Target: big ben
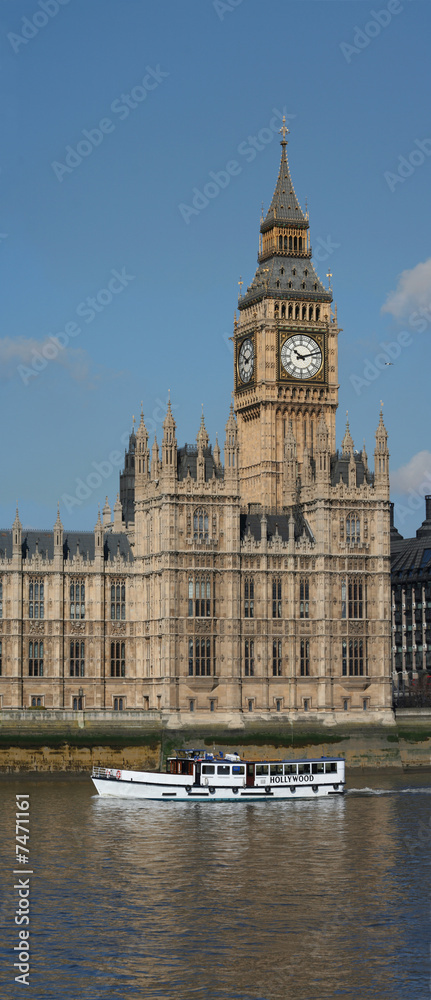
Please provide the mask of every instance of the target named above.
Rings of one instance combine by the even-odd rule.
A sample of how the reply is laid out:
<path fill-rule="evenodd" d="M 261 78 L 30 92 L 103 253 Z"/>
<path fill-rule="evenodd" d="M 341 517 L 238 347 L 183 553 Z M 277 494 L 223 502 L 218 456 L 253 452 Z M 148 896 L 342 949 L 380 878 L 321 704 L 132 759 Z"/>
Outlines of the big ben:
<path fill-rule="evenodd" d="M 291 429 L 295 440 L 299 472 L 306 453 L 307 460 L 314 458 L 317 430 L 323 415 L 331 454 L 335 451 L 335 415 L 338 399 L 337 354 L 338 329 L 335 312 L 331 310 L 332 292 L 324 287 L 313 266 L 309 232 L 308 214 L 302 211 L 292 184 L 287 155 L 287 129 L 283 121 L 280 168 L 273 197 L 266 215 L 261 221 L 258 266 L 253 281 L 239 300 L 239 322 L 235 322 L 235 405 L 241 454 L 241 498 L 243 505 L 261 501 L 270 509 L 281 509 L 283 505 L 283 463 L 286 439 Z"/>

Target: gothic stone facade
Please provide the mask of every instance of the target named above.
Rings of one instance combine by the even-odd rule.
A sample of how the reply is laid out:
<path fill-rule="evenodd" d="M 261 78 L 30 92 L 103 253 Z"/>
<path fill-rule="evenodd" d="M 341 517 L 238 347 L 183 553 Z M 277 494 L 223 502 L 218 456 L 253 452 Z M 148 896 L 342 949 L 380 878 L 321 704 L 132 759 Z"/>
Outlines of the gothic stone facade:
<path fill-rule="evenodd" d="M 307 215 L 302 212 L 292 185 L 283 135 L 280 169 L 270 209 L 262 221 L 257 272 L 241 299 L 234 327 L 234 401 L 227 420 L 223 464 L 218 441 L 212 449 L 202 418 L 195 446 L 179 448 L 170 404 L 164 423 L 160 454 L 157 442 L 150 446 L 143 416 L 131 435 L 112 519 L 108 501 L 92 532 L 65 532 L 59 514 L 52 532 L 22 531 L 18 511 L 12 529 L 0 534 L 1 642 L 0 696 L 2 708 L 35 707 L 87 710 L 148 710 L 172 721 L 199 717 L 235 723 L 245 711 L 261 718 L 318 718 L 329 721 L 360 716 L 364 722 L 390 719 L 390 532 L 388 446 L 382 413 L 377 426 L 373 473 L 369 468 L 365 449 L 355 451 L 348 423 L 339 453 L 335 444 L 338 324 L 330 290 L 324 288 L 313 267 Z"/>

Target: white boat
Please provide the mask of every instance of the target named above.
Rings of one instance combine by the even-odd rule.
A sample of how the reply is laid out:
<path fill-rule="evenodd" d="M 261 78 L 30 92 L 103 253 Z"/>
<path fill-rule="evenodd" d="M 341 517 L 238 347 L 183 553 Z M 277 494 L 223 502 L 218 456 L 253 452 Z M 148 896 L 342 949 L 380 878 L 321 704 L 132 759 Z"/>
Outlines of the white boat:
<path fill-rule="evenodd" d="M 166 772 L 133 771 L 99 767 L 93 767 L 92 779 L 99 795 L 162 801 L 219 801 L 290 800 L 317 798 L 343 794 L 345 786 L 345 760 L 338 757 L 323 757 L 312 759 L 264 760 L 245 760 L 235 753 L 209 753 L 199 750 L 177 750 L 167 758 Z"/>

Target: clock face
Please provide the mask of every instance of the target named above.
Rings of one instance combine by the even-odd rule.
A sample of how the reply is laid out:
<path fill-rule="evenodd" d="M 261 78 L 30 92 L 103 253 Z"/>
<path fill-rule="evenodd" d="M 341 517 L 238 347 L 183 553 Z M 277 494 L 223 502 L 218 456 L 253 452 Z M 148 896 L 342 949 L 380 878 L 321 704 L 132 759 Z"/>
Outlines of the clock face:
<path fill-rule="evenodd" d="M 281 362 L 284 369 L 291 377 L 298 379 L 308 379 L 317 374 L 321 367 L 323 358 L 321 349 L 316 341 L 312 338 L 304 334 L 297 334 L 288 338 L 283 344 L 281 351 Z"/>
<path fill-rule="evenodd" d="M 241 345 L 238 356 L 238 369 L 240 378 L 243 383 L 248 383 L 252 377 L 254 370 L 254 349 L 252 341 L 249 339 L 245 339 Z"/>

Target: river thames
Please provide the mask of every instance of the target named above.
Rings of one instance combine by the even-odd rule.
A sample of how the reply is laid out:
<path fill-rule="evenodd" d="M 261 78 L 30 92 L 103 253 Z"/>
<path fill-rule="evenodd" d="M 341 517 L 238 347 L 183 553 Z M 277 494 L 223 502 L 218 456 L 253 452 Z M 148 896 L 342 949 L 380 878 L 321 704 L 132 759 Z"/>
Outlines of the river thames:
<path fill-rule="evenodd" d="M 128 1000 L 134 998 L 173 1000 L 365 1000 L 423 1000 L 430 997 L 430 772 L 348 772 L 345 798 L 291 803 L 140 803 L 98 798 L 88 776 L 24 774 L 0 777 L 2 890 L 1 921 L 3 927 L 0 996 L 5 999 L 26 996 L 43 1000 Z M 24 857 L 15 830 L 16 801 L 22 805 L 28 862 L 15 860 Z M 14 980 L 22 973 L 13 966 L 26 958 L 18 949 L 30 947 L 30 985 Z M 29 801 L 29 823 L 25 823 L 25 801 Z M 18 935 L 28 927 L 31 936 Z"/>

